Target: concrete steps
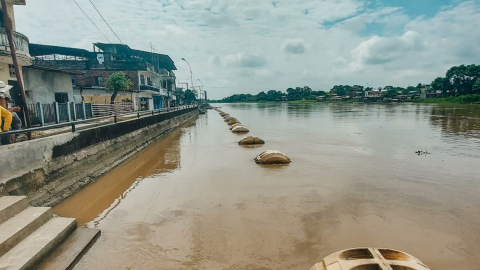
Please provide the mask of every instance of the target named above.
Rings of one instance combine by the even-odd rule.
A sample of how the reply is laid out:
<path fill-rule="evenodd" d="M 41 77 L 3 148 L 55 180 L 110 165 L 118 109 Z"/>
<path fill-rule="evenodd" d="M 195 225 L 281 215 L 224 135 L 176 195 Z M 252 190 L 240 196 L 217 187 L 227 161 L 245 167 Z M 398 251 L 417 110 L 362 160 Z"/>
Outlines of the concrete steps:
<path fill-rule="evenodd" d="M 0 197 L 0 224 L 9 219 L 26 208 L 28 207 L 28 203 L 27 198 L 26 196 L 3 196 L 5 197 Z"/>
<path fill-rule="evenodd" d="M 88 249 L 100 235 L 100 230 L 91 229 L 83 228 L 77 228 L 66 241 L 49 256 L 41 265 L 37 270 L 56 270 L 61 269 L 68 270 L 72 269 L 81 257 Z"/>
<path fill-rule="evenodd" d="M 68 218 L 54 217 L 52 210 L 48 207 L 29 207 L 26 196 L 9 196 L 7 197 L 0 197 L 0 270 L 7 270 L 35 269 L 57 248 L 63 252 L 61 257 L 66 257 L 59 261 L 67 262 L 65 268 L 57 262 L 52 269 L 66 269 L 73 266 L 77 259 L 86 249 L 89 245 L 99 234 L 99 230 L 82 229 L 76 232 L 77 224 L 75 218 Z M 71 244 L 64 246 L 62 244 L 68 237 L 67 243 Z"/>
<path fill-rule="evenodd" d="M 76 229 L 76 220 L 73 218 L 53 218 L 45 224 L 0 258 L 0 269 L 13 270 L 34 269 L 56 248 Z"/>
<path fill-rule="evenodd" d="M 54 216 L 50 208 L 46 207 L 41 207 L 37 208 L 31 207 L 32 208 L 27 208 L 13 217 L 1 224 L 0 225 L 0 256 L 5 254 L 28 236 Z"/>

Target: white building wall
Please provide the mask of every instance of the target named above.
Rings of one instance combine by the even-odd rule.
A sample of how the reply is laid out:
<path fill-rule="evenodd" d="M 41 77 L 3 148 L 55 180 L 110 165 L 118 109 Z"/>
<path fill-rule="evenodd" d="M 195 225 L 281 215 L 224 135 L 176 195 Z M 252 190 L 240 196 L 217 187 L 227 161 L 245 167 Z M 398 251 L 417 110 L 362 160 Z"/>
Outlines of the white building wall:
<path fill-rule="evenodd" d="M 68 98 L 69 102 L 75 101 L 73 94 L 73 89 L 70 75 L 64 73 L 41 70 L 26 67 L 23 68 L 24 84 L 24 88 L 26 92 L 27 103 L 41 102 L 42 103 L 50 103 L 55 102 L 55 92 L 65 92 L 68 94 Z"/>

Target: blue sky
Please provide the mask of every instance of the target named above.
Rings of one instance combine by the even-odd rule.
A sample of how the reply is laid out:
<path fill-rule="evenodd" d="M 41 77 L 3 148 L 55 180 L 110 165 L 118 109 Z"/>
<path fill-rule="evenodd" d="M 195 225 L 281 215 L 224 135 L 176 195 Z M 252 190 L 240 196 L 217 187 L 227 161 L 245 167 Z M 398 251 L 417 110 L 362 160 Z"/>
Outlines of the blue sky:
<path fill-rule="evenodd" d="M 358 84 L 374 86 L 396 85 L 404 86 L 430 82 L 436 77 L 444 75 L 447 69 L 456 64 L 480 64 L 480 0 L 277 0 L 273 1 L 241 0 L 230 1 L 222 0 L 92 0 L 125 43 L 136 49 L 149 50 L 151 41 L 159 52 L 170 55 L 177 65 L 177 78 L 179 82 L 189 81 L 189 68 L 180 58 L 185 57 L 192 66 L 195 81 L 201 79 L 212 98 L 219 98 L 235 93 L 253 93 L 271 89 L 284 90 L 289 87 L 308 85 L 316 90 L 327 90 L 338 84 Z M 72 1 L 43 0 L 39 1 L 28 1 L 26 6 L 16 6 L 17 30 L 30 38 L 30 42 L 91 49 L 93 42 L 107 42 Z M 115 41 L 114 36 L 87 0 L 76 0 L 87 12 L 110 40 Z"/>

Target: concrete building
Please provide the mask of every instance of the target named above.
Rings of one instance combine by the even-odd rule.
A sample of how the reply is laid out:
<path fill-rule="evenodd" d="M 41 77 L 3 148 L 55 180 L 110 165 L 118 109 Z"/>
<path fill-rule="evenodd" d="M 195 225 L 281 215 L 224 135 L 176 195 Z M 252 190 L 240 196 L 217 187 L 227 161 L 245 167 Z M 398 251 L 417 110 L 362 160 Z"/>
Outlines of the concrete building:
<path fill-rule="evenodd" d="M 128 45 L 116 44 L 94 43 L 93 52 L 82 49 L 34 44 L 30 44 L 30 54 L 35 57 L 33 63 L 38 66 L 77 73 L 71 76 L 71 82 L 74 88 L 74 95 L 79 95 L 85 102 L 100 103 L 109 103 L 111 94 L 106 92 L 105 83 L 109 76 L 115 72 L 124 72 L 133 84 L 129 90 L 118 94 L 115 102 L 132 101 L 135 110 L 147 110 L 165 108 L 173 105 L 175 98 L 175 82 L 176 78 L 174 72 L 176 68 L 171 58 L 167 55 L 131 49 Z"/>
<path fill-rule="evenodd" d="M 11 55 L 6 29 L 4 23 L 4 12 L 0 4 L 0 80 L 14 87 L 10 90 L 10 94 L 17 104 L 21 104 L 21 99 L 17 81 L 16 74 Z M 7 8 L 7 12 L 12 22 L 12 31 L 20 72 L 21 74 L 24 67 L 32 65 L 32 58 L 29 53 L 29 39 L 23 34 L 16 32 L 16 27 L 14 9 L 14 5 L 26 5 L 25 0 L 6 0 Z"/>
<path fill-rule="evenodd" d="M 80 96 L 74 96 L 73 87 L 71 83 L 71 76 L 77 75 L 75 73 L 47 68 L 39 66 L 33 65 L 32 66 L 24 67 L 22 72 L 23 76 L 26 99 L 28 104 L 39 102 L 45 104 L 56 102 L 62 103 L 71 102 L 81 102 Z"/>

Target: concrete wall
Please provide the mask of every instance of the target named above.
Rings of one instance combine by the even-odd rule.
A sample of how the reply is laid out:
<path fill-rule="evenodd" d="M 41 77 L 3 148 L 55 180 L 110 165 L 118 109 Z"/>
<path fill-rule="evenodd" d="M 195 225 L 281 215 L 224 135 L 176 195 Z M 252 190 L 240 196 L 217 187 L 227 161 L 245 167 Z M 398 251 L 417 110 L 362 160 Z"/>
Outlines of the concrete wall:
<path fill-rule="evenodd" d="M 0 170 L 0 196 L 7 195 L 28 195 L 32 205 L 39 206 L 52 206 L 72 195 L 97 179 L 119 164 L 140 151 L 167 133 L 198 116 L 198 109 L 191 108 L 184 110 L 171 112 L 89 129 L 74 133 L 67 133 L 35 140 L 10 145 L 0 146 L 0 157 L 2 161 L 2 170 Z"/>
<path fill-rule="evenodd" d="M 110 99 L 112 94 L 107 92 L 105 89 L 83 89 L 83 94 L 84 100 L 85 102 L 96 103 L 106 104 L 110 103 Z M 121 102 L 125 99 L 132 100 L 132 92 L 122 91 L 120 91 L 117 96 L 115 100 L 117 102 Z M 73 89 L 74 96 L 77 96 L 79 100 L 81 100 L 81 96 L 80 89 Z"/>
<path fill-rule="evenodd" d="M 0 81 L 4 81 L 7 85 L 8 84 L 8 80 L 12 80 L 15 81 L 17 80 L 15 76 L 14 77 L 10 77 L 9 68 L 9 64 L 5 62 L 0 62 Z M 22 67 L 18 67 L 20 68 L 20 72 L 22 73 Z"/>
<path fill-rule="evenodd" d="M 45 103 L 50 103 L 55 102 L 55 92 L 67 92 L 68 96 L 69 102 L 75 101 L 73 95 L 73 89 L 71 81 L 71 76 L 67 74 L 58 72 L 48 71 L 36 69 L 28 67 L 23 67 L 23 73 L 24 87 L 26 92 L 31 91 L 29 96 L 27 96 L 27 102 L 30 103 L 38 102 Z"/>

